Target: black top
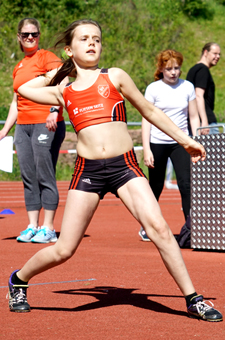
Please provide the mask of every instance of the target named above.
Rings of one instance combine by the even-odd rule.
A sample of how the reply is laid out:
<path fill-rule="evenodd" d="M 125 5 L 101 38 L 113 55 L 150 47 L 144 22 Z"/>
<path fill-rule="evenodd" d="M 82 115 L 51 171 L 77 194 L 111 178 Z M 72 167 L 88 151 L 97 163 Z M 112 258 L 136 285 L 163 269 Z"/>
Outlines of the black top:
<path fill-rule="evenodd" d="M 193 83 L 194 87 L 205 89 L 204 97 L 206 113 L 208 118 L 208 122 L 209 124 L 215 122 L 216 124 L 216 117 L 213 111 L 214 110 L 215 92 L 215 85 L 212 77 L 208 67 L 204 64 L 203 63 L 199 63 L 195 65 L 189 70 L 189 71 L 186 79 L 192 83 Z"/>

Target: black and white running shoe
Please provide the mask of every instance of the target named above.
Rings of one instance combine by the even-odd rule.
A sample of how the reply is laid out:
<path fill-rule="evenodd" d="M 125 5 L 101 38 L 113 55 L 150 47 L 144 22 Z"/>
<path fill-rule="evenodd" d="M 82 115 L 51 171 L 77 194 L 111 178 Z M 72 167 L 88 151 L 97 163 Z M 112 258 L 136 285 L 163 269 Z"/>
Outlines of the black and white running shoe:
<path fill-rule="evenodd" d="M 191 301 L 192 304 L 188 307 L 188 313 L 189 317 L 201 319 L 212 322 L 216 322 L 224 320 L 223 319 L 223 317 L 221 313 L 217 310 L 213 308 L 213 303 L 209 301 L 203 301 L 203 296 L 201 295 L 197 295 L 192 298 Z M 205 303 L 208 302 L 209 304 Z"/>
<path fill-rule="evenodd" d="M 148 237 L 144 229 L 143 228 L 142 226 L 139 231 L 139 236 L 141 237 L 142 241 L 151 241 Z"/>
<path fill-rule="evenodd" d="M 9 301 L 9 307 L 10 311 L 17 312 L 30 312 L 30 306 L 27 301 L 27 291 L 28 285 L 18 285 L 13 283 L 12 281 L 12 277 L 14 273 L 18 271 L 19 270 L 15 270 L 10 276 L 8 285 L 9 287 L 9 291 L 8 295 Z"/>

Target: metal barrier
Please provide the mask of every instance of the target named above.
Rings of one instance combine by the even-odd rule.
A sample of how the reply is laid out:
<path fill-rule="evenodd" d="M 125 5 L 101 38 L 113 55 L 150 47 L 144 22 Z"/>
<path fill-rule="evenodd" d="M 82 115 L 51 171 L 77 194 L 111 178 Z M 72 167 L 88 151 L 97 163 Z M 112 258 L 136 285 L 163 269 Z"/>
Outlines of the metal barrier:
<path fill-rule="evenodd" d="M 205 129 L 206 129 L 220 128 L 220 126 L 223 130 L 223 134 L 225 131 L 225 123 L 219 123 L 221 124 L 217 124 L 212 126 L 213 125 L 209 126 L 211 125 L 208 126 L 200 127 L 196 129 L 197 136 L 199 136 L 199 134 L 200 130 Z"/>

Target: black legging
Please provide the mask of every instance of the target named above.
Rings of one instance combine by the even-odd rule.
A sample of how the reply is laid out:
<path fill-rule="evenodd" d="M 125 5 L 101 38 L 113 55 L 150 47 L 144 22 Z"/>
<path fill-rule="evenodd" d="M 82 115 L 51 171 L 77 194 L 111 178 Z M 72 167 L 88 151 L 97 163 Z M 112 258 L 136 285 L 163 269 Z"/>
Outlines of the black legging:
<path fill-rule="evenodd" d="M 160 196 L 163 189 L 166 169 L 168 158 L 170 158 L 172 162 L 175 172 L 179 189 L 181 195 L 183 212 L 186 220 L 190 212 L 190 156 L 183 147 L 176 143 L 172 144 L 156 144 L 150 143 L 151 150 L 154 156 L 154 168 L 149 168 L 149 182 L 153 192 L 157 200 L 158 200 Z"/>

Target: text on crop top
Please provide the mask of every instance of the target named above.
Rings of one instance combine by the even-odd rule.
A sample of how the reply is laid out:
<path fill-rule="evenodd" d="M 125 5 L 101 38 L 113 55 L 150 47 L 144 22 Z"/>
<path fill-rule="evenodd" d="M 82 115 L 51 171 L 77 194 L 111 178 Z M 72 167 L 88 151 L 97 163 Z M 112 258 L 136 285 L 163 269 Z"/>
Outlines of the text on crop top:
<path fill-rule="evenodd" d="M 63 92 L 63 96 L 68 114 L 75 131 L 78 132 L 82 129 L 93 125 L 116 121 L 127 122 L 126 114 L 125 101 L 110 80 L 108 74 L 108 69 L 101 69 L 100 73 L 95 83 L 90 87 L 82 91 L 76 91 L 72 89 L 72 83 L 67 84 Z"/>

